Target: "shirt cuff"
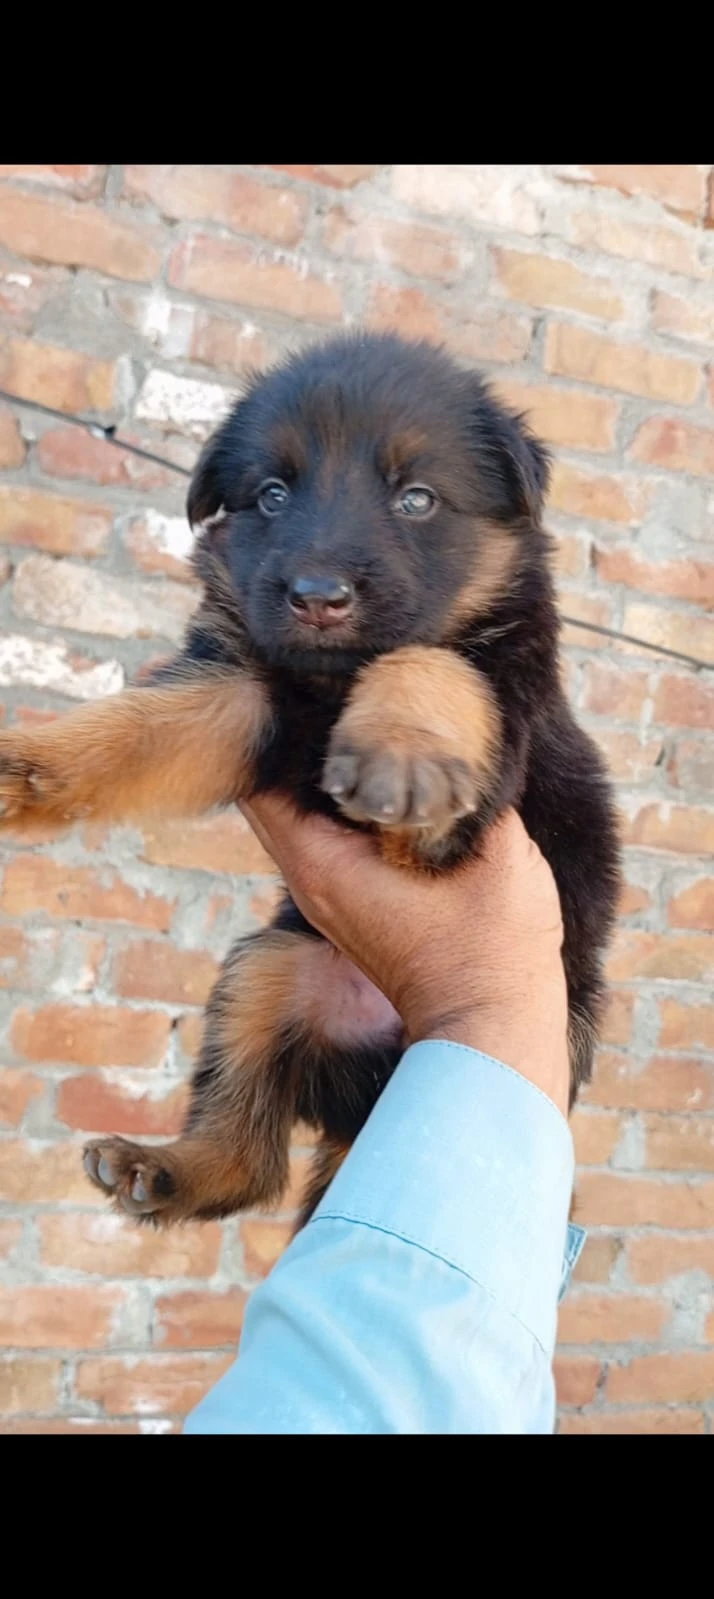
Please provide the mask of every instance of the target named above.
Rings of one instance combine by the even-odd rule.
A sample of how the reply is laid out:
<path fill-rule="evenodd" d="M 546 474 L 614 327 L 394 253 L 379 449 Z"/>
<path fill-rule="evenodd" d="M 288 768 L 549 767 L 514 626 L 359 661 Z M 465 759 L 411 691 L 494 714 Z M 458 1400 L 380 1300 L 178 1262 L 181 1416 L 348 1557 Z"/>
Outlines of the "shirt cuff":
<path fill-rule="evenodd" d="M 574 1174 L 574 1150 L 569 1126 L 553 1102 L 519 1073 L 480 1052 L 445 1041 L 427 1041 L 410 1046 L 308 1226 L 337 1217 L 391 1233 L 437 1257 L 469 1276 L 526 1326 L 550 1356 L 555 1342 L 558 1301 L 582 1245 L 581 1228 L 567 1229 Z"/>

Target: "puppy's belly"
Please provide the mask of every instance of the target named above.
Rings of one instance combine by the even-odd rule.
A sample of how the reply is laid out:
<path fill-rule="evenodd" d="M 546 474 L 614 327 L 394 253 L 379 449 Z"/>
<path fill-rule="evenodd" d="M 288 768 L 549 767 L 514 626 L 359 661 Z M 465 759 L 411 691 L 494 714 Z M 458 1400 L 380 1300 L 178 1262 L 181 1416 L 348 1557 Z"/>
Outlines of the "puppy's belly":
<path fill-rule="evenodd" d="M 352 1045 L 372 1039 L 400 1039 L 402 1023 L 395 1009 L 380 991 L 355 965 L 328 943 L 309 940 L 301 953 L 296 997 L 298 1016 L 306 1020 L 329 1041 L 339 1044 Z"/>

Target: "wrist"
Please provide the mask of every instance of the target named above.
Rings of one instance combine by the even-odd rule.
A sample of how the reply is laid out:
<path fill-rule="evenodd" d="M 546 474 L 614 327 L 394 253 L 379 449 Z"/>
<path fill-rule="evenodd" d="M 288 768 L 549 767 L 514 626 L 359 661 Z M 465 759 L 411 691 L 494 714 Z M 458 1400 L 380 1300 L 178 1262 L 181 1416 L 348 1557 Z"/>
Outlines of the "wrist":
<path fill-rule="evenodd" d="M 567 1045 L 567 1014 L 564 1006 L 557 1004 L 548 1011 L 544 1010 L 541 993 L 538 1002 L 530 1006 L 522 1002 L 495 1007 L 469 1007 L 432 1016 L 418 1031 L 410 1032 L 410 1041 L 444 1040 L 477 1051 L 509 1066 L 537 1087 L 554 1102 L 563 1115 L 567 1115 L 569 1084 L 569 1069 Z"/>

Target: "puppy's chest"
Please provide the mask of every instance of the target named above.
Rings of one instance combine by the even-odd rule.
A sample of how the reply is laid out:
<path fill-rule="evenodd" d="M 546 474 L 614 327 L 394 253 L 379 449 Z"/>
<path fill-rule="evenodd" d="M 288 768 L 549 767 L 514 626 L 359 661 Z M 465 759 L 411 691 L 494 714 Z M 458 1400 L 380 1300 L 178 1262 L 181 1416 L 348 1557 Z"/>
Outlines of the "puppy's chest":
<path fill-rule="evenodd" d="M 303 809 L 335 815 L 334 803 L 321 790 L 321 780 L 331 732 L 339 718 L 347 697 L 347 687 L 329 685 L 295 684 L 288 680 L 282 680 L 271 686 L 272 730 L 258 756 L 256 778 L 256 792 L 278 789 L 291 795 Z"/>

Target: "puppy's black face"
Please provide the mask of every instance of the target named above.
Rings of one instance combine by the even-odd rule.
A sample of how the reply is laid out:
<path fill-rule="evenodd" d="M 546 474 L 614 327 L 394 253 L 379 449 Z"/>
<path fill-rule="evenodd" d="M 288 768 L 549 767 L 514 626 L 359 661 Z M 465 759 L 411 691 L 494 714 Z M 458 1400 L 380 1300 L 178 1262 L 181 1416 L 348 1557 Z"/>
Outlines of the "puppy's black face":
<path fill-rule="evenodd" d="M 512 580 L 523 544 L 539 521 L 547 475 L 546 455 L 519 421 L 498 405 L 480 378 L 460 370 L 440 351 L 387 336 L 341 337 L 298 356 L 256 382 L 203 451 L 189 492 L 188 511 L 192 524 L 217 517 L 216 536 L 241 616 L 255 647 L 267 662 L 304 674 L 346 672 L 375 655 L 407 644 L 443 642 L 469 619 L 487 616 Z"/>

